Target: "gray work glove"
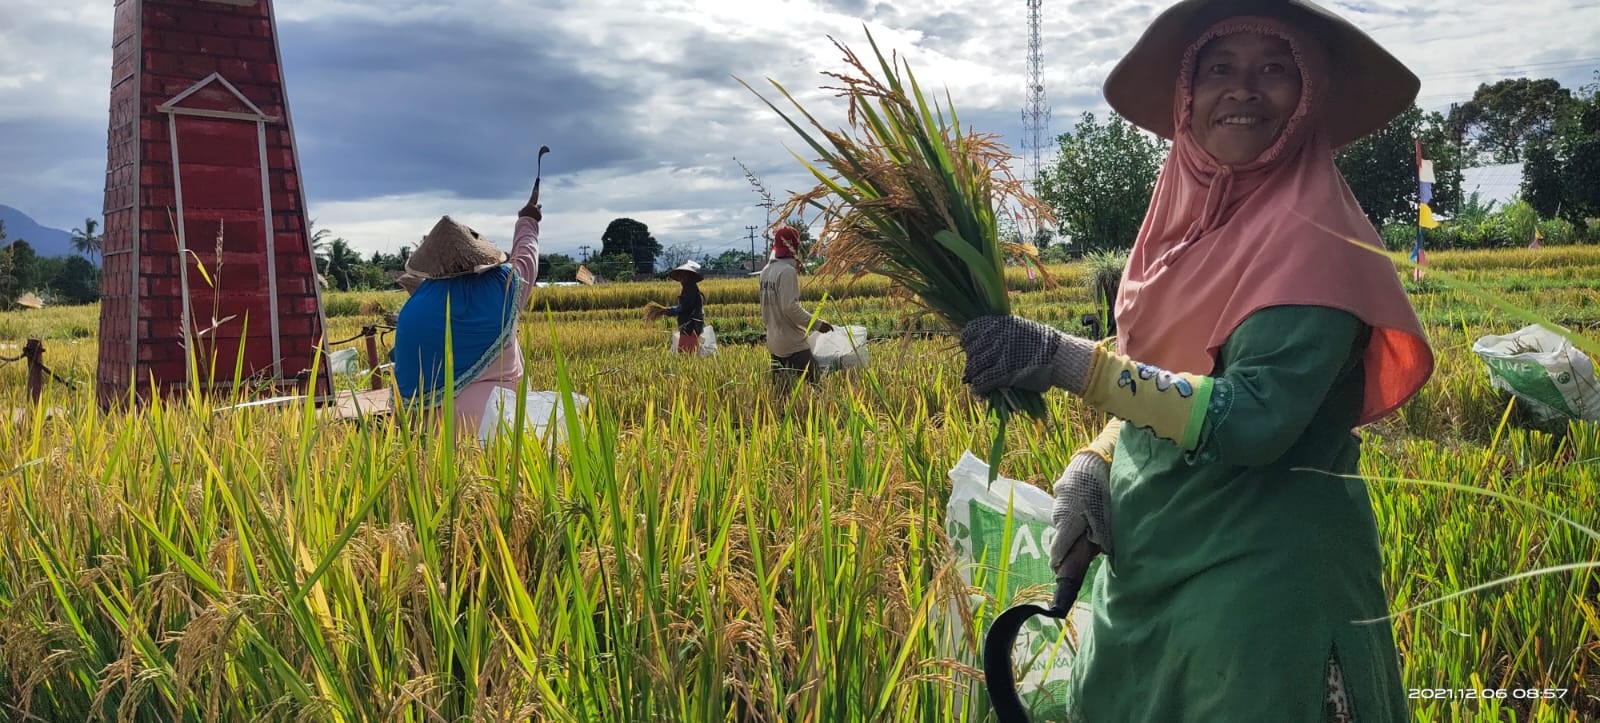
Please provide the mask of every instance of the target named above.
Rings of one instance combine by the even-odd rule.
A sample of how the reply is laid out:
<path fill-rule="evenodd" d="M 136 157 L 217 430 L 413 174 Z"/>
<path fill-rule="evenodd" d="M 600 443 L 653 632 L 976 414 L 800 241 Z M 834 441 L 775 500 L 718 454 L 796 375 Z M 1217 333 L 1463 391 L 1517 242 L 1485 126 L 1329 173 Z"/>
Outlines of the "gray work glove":
<path fill-rule="evenodd" d="M 1073 457 L 1063 474 L 1054 485 L 1055 500 L 1052 515 L 1052 524 L 1056 533 L 1050 552 L 1050 565 L 1057 578 L 1070 577 L 1082 581 L 1094 554 L 1100 552 L 1111 553 L 1112 547 L 1110 521 L 1109 466 L 1105 459 L 1092 452 L 1080 452 Z M 1088 552 L 1080 549 L 1073 555 L 1073 548 L 1085 544 L 1089 546 Z"/>
<path fill-rule="evenodd" d="M 1053 386 L 1080 395 L 1086 387 L 1094 350 L 1093 342 L 1060 332 L 1048 326 L 1012 315 L 996 315 L 978 318 L 967 323 L 961 331 L 961 345 L 966 354 L 966 363 L 962 379 L 977 396 L 986 397 L 1001 389 L 1022 390 L 1043 393 Z"/>

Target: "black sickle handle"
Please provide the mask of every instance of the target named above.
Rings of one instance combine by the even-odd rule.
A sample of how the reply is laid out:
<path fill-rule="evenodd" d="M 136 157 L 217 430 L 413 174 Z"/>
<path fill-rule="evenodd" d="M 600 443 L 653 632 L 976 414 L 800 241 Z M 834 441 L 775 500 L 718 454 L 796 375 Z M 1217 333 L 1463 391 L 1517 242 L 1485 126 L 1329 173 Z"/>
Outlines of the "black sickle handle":
<path fill-rule="evenodd" d="M 1057 577 L 1057 584 L 1049 616 L 1056 619 L 1065 619 L 1076 602 L 1083 580 L 1069 576 Z"/>
<path fill-rule="evenodd" d="M 536 162 L 536 179 L 534 189 L 536 195 L 542 179 L 542 156 L 551 151 L 547 145 L 542 145 L 537 155 Z"/>
<path fill-rule="evenodd" d="M 1029 618 L 1039 614 L 1056 619 L 1066 618 L 1075 602 L 1083 579 L 1069 576 L 1058 577 L 1051 608 L 1031 603 L 1013 606 L 1002 612 L 993 623 L 985 637 L 983 648 L 983 664 L 986 688 L 992 705 L 996 711 L 998 723 L 1029 723 L 1029 718 L 1016 689 L 1012 666 L 1011 654 L 1018 634 Z"/>

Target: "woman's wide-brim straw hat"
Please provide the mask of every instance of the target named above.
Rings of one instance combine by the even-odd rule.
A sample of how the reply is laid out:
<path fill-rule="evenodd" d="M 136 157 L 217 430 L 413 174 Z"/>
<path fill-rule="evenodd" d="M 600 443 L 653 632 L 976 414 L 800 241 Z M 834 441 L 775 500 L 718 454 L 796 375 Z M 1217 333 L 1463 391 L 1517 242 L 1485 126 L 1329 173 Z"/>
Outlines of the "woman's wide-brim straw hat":
<path fill-rule="evenodd" d="M 700 264 L 691 260 L 684 263 L 668 272 L 668 278 L 680 282 L 687 278 L 691 278 L 696 281 L 703 280 Z"/>
<path fill-rule="evenodd" d="M 395 281 L 409 294 L 414 294 L 421 284 L 426 279 L 408 271 L 402 273 Z"/>
<path fill-rule="evenodd" d="M 1350 22 L 1307 0 L 1182 0 L 1159 15 L 1125 57 L 1112 69 L 1103 92 L 1111 107 L 1130 122 L 1169 140 L 1174 136 L 1174 105 L 1183 53 L 1210 26 L 1231 16 L 1254 15 L 1270 17 L 1288 22 L 1325 44 L 1330 60 L 1329 77 L 1332 84 L 1323 125 L 1332 146 L 1338 149 L 1384 126 L 1413 103 L 1420 87 L 1420 79 L 1388 51 Z"/>
<path fill-rule="evenodd" d="M 445 215 L 424 238 L 408 259 L 405 268 L 406 274 L 423 279 L 443 279 L 480 273 L 506 262 L 509 256 L 475 231 Z"/>

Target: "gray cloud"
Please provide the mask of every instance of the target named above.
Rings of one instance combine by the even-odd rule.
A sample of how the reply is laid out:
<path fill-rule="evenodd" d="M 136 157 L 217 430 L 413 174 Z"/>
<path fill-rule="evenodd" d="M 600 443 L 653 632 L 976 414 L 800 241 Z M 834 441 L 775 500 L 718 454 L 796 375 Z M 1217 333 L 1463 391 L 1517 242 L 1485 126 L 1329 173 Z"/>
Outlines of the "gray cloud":
<path fill-rule="evenodd" d="M 480 32 L 477 27 L 428 24 L 336 26 L 320 23 L 294 23 L 279 31 L 307 184 L 328 200 L 349 200 L 381 195 L 445 190 L 466 198 L 498 198 L 527 185 L 539 144 L 562 149 L 558 158 L 567 169 L 601 168 L 643 156 L 638 137 L 625 125 L 612 123 L 628 99 L 620 88 L 544 51 L 555 38 L 549 35 L 515 38 Z"/>
<path fill-rule="evenodd" d="M 504 242 L 531 178 L 535 151 L 542 142 L 554 148 L 545 163 L 546 251 L 572 253 L 582 244 L 594 245 L 609 219 L 626 215 L 646 222 L 664 243 L 691 243 L 713 251 L 743 243 L 746 224 L 764 224 L 765 216 L 733 157 L 746 162 L 779 197 L 813 185 L 790 151 L 813 157 L 793 131 L 732 78 L 738 75 L 775 100 L 764 78 L 777 78 L 831 127 L 842 122 L 841 103 L 817 87 L 826 82 L 818 71 L 841 68 L 830 35 L 865 53 L 864 22 L 884 49 L 908 58 L 927 91 L 954 95 L 964 124 L 1000 134 L 1019 153 L 1027 36 L 1025 4 L 927 0 L 912 4 L 864 0 L 792 0 L 746 3 L 717 0 L 587 0 L 582 3 L 459 0 L 447 5 L 411 0 L 277 0 L 280 38 L 311 215 L 365 252 L 412 242 L 443 213 L 452 213 Z M 102 0 L 5 0 L 0 5 L 0 200 L 50 225 L 68 228 L 100 208 L 104 167 L 111 8 Z M 1528 0 L 1515 4 L 1345 0 L 1342 9 L 1423 76 L 1425 108 L 1468 97 L 1475 86 L 1525 69 L 1576 86 L 1589 81 L 1593 66 L 1529 67 L 1534 63 L 1592 57 L 1600 32 L 1578 0 Z M 1099 88 L 1108 70 L 1166 4 L 1146 0 L 1076 1 L 1043 6 L 1044 74 L 1054 135 L 1069 129 L 1084 110 L 1105 114 Z"/>
<path fill-rule="evenodd" d="M 869 0 L 818 0 L 817 5 L 821 8 L 849 15 L 866 15 L 869 8 L 873 3 Z"/>

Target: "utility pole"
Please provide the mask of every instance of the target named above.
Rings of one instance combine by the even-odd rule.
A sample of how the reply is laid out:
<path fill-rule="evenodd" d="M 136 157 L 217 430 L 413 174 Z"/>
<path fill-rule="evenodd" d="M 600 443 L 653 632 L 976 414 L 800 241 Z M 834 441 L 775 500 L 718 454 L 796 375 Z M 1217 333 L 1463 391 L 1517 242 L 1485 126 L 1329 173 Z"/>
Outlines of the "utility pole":
<path fill-rule="evenodd" d="M 1451 121 L 1451 130 L 1454 137 L 1456 154 L 1456 167 L 1459 172 L 1464 170 L 1466 166 L 1462 153 L 1462 143 L 1465 130 L 1465 126 L 1458 111 L 1460 103 L 1451 103 L 1449 117 Z M 1464 184 L 1458 184 L 1455 200 L 1456 200 L 1454 212 L 1459 215 L 1462 198 L 1465 190 L 1459 187 Z"/>
<path fill-rule="evenodd" d="M 588 259 L 589 253 L 590 245 L 580 245 L 580 250 L 582 257 L 581 262 L 586 263 Z"/>
<path fill-rule="evenodd" d="M 752 272 L 756 271 L 755 262 L 756 257 L 754 248 L 755 232 L 759 227 L 750 224 L 747 228 L 750 245 L 750 269 Z"/>

